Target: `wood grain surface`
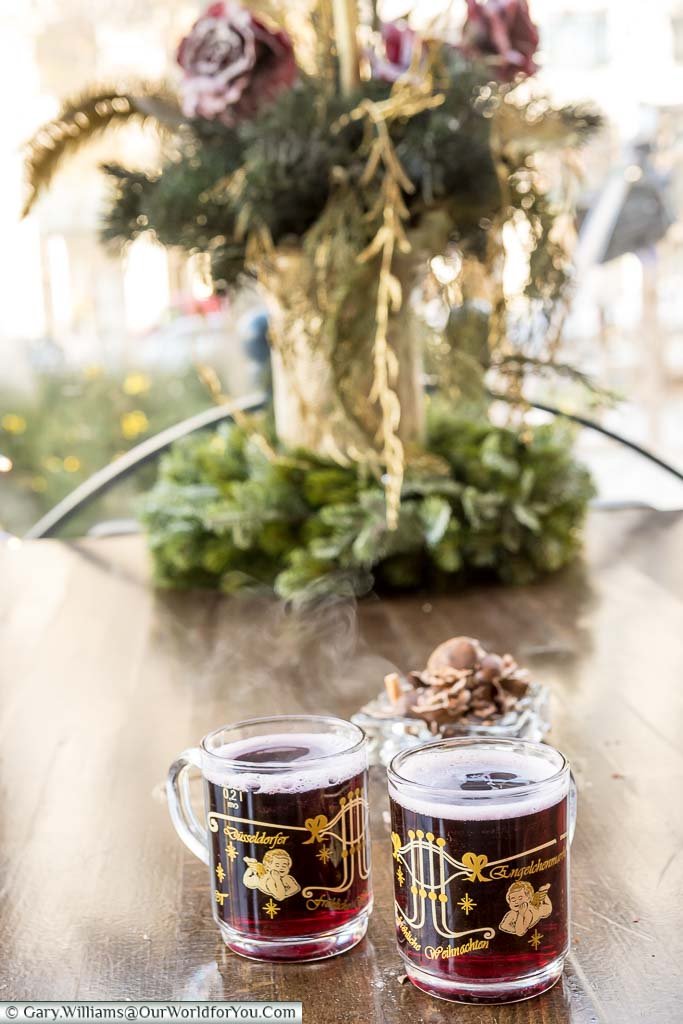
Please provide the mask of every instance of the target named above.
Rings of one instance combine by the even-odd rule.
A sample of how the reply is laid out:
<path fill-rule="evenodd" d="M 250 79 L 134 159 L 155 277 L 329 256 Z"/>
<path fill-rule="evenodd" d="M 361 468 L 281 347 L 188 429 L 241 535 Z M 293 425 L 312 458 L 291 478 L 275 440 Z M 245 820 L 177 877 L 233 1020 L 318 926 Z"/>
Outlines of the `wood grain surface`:
<path fill-rule="evenodd" d="M 155 594 L 150 587 L 142 539 L 12 543 L 0 555 L 0 999 L 177 999 L 272 998 L 303 999 L 305 1024 L 414 1021 L 477 1024 L 674 1023 L 683 1019 L 683 742 L 683 516 L 641 511 L 592 513 L 584 563 L 531 588 L 477 588 L 455 596 L 417 596 L 347 603 L 301 618 L 265 596 L 237 600 L 213 594 Z M 579 821 L 573 851 L 573 946 L 561 982 L 542 998 L 504 1007 L 465 1007 L 432 999 L 401 982 L 402 968 L 394 943 L 390 853 L 383 772 L 372 770 L 375 909 L 367 938 L 353 951 L 332 961 L 303 966 L 256 964 L 227 953 L 211 917 L 207 869 L 187 852 L 172 830 L 162 794 L 166 768 L 175 755 L 216 725 L 262 713 L 327 712 L 348 716 L 378 690 L 389 667 L 418 668 L 436 643 L 453 634 L 477 635 L 494 650 L 510 651 L 553 689 L 553 742 L 571 758 L 579 787 Z"/>

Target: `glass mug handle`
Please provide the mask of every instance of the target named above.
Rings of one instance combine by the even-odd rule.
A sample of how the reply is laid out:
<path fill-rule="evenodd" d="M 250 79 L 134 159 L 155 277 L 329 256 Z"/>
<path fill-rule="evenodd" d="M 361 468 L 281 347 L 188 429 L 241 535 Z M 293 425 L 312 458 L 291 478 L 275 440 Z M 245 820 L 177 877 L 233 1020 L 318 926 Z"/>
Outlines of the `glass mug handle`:
<path fill-rule="evenodd" d="M 570 768 L 569 789 L 568 793 L 569 841 L 570 846 L 573 841 L 576 827 L 577 813 L 577 801 L 578 791 L 574 775 Z"/>
<path fill-rule="evenodd" d="M 180 838 L 192 853 L 205 863 L 209 865 L 209 848 L 207 830 L 199 821 L 192 807 L 189 786 L 189 774 L 192 767 L 201 771 L 201 751 L 197 748 L 190 748 L 179 755 L 169 769 L 166 784 L 167 801 L 172 822 Z"/>

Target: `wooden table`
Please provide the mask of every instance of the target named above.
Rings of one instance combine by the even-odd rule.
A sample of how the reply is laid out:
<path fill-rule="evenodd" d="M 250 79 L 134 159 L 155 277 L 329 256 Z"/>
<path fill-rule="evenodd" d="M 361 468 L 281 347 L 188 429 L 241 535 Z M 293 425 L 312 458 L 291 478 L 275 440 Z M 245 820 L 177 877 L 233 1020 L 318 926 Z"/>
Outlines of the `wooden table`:
<path fill-rule="evenodd" d="M 11 545 L 0 552 L 0 808 L 0 998 L 302 999 L 307 1024 L 408 1021 L 519 1024 L 526 1021 L 673 1024 L 682 1019 L 683 787 L 683 516 L 642 511 L 592 514 L 585 563 L 531 588 L 479 588 L 455 597 L 372 599 L 300 621 L 266 598 L 241 601 L 212 594 L 156 594 L 149 588 L 143 540 L 130 538 L 65 543 L 42 541 Z M 573 946 L 562 981 L 542 998 L 506 1007 L 464 1007 L 437 1001 L 400 982 L 402 968 L 394 946 L 390 854 L 382 773 L 376 768 L 373 782 L 376 907 L 367 939 L 353 952 L 323 964 L 275 966 L 249 962 L 227 953 L 211 918 L 206 870 L 177 840 L 167 815 L 161 784 L 175 754 L 218 724 L 263 712 L 326 711 L 348 716 L 379 688 L 388 666 L 419 667 L 434 644 L 452 634 L 474 634 L 497 650 L 511 650 L 553 688 L 553 740 L 573 761 L 580 792 L 580 814 L 573 854 Z"/>

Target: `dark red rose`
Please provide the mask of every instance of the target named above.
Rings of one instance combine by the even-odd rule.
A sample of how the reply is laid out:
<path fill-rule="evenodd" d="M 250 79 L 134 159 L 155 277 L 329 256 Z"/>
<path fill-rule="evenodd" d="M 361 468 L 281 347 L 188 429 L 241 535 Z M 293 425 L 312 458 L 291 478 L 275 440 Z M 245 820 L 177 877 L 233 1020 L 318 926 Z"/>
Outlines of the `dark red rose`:
<path fill-rule="evenodd" d="M 381 37 L 383 53 L 374 51 L 369 54 L 373 78 L 387 82 L 394 82 L 408 71 L 411 65 L 418 36 L 404 20 L 381 24 Z"/>
<path fill-rule="evenodd" d="M 470 58 L 486 60 L 491 66 L 495 77 L 504 82 L 512 81 L 518 74 L 531 75 L 538 69 L 533 58 L 539 44 L 539 32 L 531 18 L 526 0 L 467 0 L 468 14 L 463 30 L 461 49 Z"/>
<path fill-rule="evenodd" d="M 254 116 L 263 105 L 273 100 L 282 90 L 291 86 L 297 78 L 297 68 L 290 39 L 283 31 L 273 32 L 247 10 L 236 4 L 222 0 L 209 6 L 180 44 L 176 58 L 184 72 L 181 90 L 183 112 L 188 117 L 218 118 L 229 127 L 240 120 Z"/>

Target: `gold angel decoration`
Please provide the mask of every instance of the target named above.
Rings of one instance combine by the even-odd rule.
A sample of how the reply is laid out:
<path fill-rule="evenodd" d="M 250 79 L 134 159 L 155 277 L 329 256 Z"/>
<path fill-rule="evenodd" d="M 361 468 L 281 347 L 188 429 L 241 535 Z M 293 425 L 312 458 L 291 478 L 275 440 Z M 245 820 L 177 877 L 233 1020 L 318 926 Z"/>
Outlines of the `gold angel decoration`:
<path fill-rule="evenodd" d="M 278 900 L 283 900 L 299 892 L 302 887 L 290 873 L 292 866 L 292 858 L 285 849 L 274 849 L 266 852 L 261 863 L 255 858 L 243 857 L 246 868 L 241 881 L 247 888 L 255 889 Z"/>
<path fill-rule="evenodd" d="M 340 798 L 339 810 L 329 821 L 322 815 L 305 823 L 311 834 L 311 838 L 305 842 L 329 843 L 329 848 L 337 851 L 342 867 L 342 877 L 336 886 L 307 886 L 301 891 L 305 899 L 313 898 L 314 892 L 323 892 L 338 895 L 348 891 L 358 878 L 367 879 L 370 873 L 368 842 L 366 837 L 368 805 L 360 787 L 352 790 L 346 795 Z"/>
<path fill-rule="evenodd" d="M 536 891 L 531 883 L 519 880 L 512 883 L 506 894 L 506 900 L 510 908 L 501 921 L 499 925 L 500 930 L 521 937 L 537 925 L 539 921 L 549 916 L 552 912 L 552 904 L 549 897 L 550 884 L 544 884 Z"/>
<path fill-rule="evenodd" d="M 404 910 L 396 900 L 395 907 L 399 918 L 415 931 L 423 928 L 429 916 L 433 928 L 440 937 L 449 939 L 478 934 L 484 939 L 492 939 L 496 930 L 489 926 L 471 928 L 467 927 L 462 931 L 454 931 L 450 926 L 447 905 L 452 898 L 450 887 L 454 879 L 466 879 L 470 877 L 472 854 L 465 854 L 461 861 L 453 857 L 446 851 L 446 840 L 442 837 L 435 838 L 433 833 L 410 829 L 408 833 L 408 841 L 403 843 L 400 836 L 392 832 L 393 857 L 404 867 L 408 889 L 407 905 Z"/>

